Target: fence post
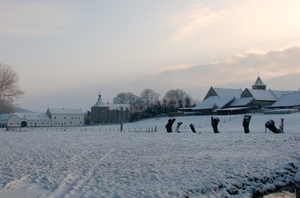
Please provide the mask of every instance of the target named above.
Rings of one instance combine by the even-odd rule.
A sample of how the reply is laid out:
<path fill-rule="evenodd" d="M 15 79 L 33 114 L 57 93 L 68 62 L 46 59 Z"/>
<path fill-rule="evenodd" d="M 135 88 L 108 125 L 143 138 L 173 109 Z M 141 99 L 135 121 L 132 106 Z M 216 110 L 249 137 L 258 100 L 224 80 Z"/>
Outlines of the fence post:
<path fill-rule="evenodd" d="M 193 124 L 191 124 L 189 125 L 193 133 L 196 133 L 196 131 Z"/>
<path fill-rule="evenodd" d="M 251 115 L 244 115 L 243 121 L 244 133 L 249 133 L 250 132 L 249 128 L 249 124 L 251 119 Z"/>
<path fill-rule="evenodd" d="M 123 132 L 123 122 L 121 122 L 120 125 L 120 132 Z"/>
<path fill-rule="evenodd" d="M 174 118 L 170 119 L 169 118 L 168 122 L 165 127 L 166 127 L 166 129 L 168 133 L 172 132 L 172 126 L 176 119 Z"/>
<path fill-rule="evenodd" d="M 220 133 L 218 129 L 218 124 L 220 120 L 220 119 L 216 117 L 215 119 L 212 115 L 211 117 L 211 123 L 214 133 Z"/>

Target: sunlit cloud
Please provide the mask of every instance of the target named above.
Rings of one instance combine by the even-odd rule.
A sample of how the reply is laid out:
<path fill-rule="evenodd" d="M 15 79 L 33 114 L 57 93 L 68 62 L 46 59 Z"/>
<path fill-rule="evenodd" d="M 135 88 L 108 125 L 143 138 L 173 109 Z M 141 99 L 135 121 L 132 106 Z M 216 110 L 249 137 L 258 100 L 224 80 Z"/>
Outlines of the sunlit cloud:
<path fill-rule="evenodd" d="M 171 16 L 167 17 L 166 20 L 168 24 L 176 28 L 176 33 L 172 36 L 171 41 L 174 42 L 178 42 L 190 37 L 194 37 L 197 33 L 199 31 L 203 28 L 213 25 L 214 23 L 218 21 L 228 13 L 228 10 L 225 9 L 221 10 L 217 10 L 215 11 L 208 7 L 203 4 L 194 4 L 187 7 L 181 12 Z"/>
<path fill-rule="evenodd" d="M 62 3 L 47 1 L 0 1 L 0 34 L 11 35 L 31 36 L 42 35 L 47 35 L 60 34 L 65 32 L 67 28 L 69 28 L 77 15 L 75 11 L 71 9 L 71 6 L 66 4 Z"/>
<path fill-rule="evenodd" d="M 166 72 L 174 71 L 185 70 L 191 67 L 197 66 L 194 64 L 182 64 L 180 65 L 175 65 L 169 66 L 158 68 L 156 68 L 149 73 L 155 75 L 156 75 Z"/>
<path fill-rule="evenodd" d="M 279 48 L 265 49 L 254 49 L 241 53 L 234 54 L 230 57 L 222 61 L 198 65 L 188 65 L 170 66 L 155 70 L 151 73 L 152 75 L 142 78 L 146 82 L 156 83 L 162 86 L 170 86 L 186 88 L 190 88 L 202 86 L 206 87 L 215 86 L 222 86 L 228 84 L 236 83 L 238 85 L 246 81 L 254 81 L 259 74 L 264 80 L 284 76 L 293 75 L 298 73 L 300 76 L 300 45 L 296 45 L 292 46 L 287 46 Z"/>

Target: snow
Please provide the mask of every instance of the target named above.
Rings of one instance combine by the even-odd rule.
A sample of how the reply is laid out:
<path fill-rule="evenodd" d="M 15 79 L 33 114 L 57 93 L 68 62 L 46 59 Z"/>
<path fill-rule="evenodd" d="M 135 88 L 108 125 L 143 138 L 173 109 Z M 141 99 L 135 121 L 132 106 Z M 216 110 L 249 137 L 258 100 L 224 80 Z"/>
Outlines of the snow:
<path fill-rule="evenodd" d="M 173 127 L 174 132 L 177 122 L 184 122 L 180 127 L 180 133 L 167 133 L 164 127 L 167 123 L 167 117 L 122 124 L 125 132 L 120 132 L 120 125 L 108 125 L 87 127 L 49 128 L 24 128 L 19 132 L 0 132 L 0 197 L 37 197 L 41 198 L 48 197 L 56 198 L 63 197 L 112 197 L 116 198 L 127 197 L 142 197 L 146 198 L 163 197 L 249 197 L 275 191 L 278 187 L 282 187 L 295 182 L 295 175 L 299 170 L 300 157 L 299 152 L 300 136 L 299 125 L 300 113 L 279 115 L 275 114 L 269 115 L 253 114 L 249 125 L 250 133 L 245 135 L 242 125 L 243 115 L 217 116 L 220 120 L 218 127 L 220 132 L 214 135 L 210 122 L 210 116 L 195 116 L 177 117 Z M 279 129 L 280 119 L 284 118 L 284 134 L 265 133 L 264 123 L 271 119 L 275 121 L 275 125 Z M 189 124 L 194 124 L 197 133 L 192 133 Z"/>
<path fill-rule="evenodd" d="M 284 107 L 289 106 L 287 107 L 299 106 L 300 104 L 300 93 L 299 91 L 297 92 L 287 94 L 283 94 L 275 103 L 271 105 L 271 107 L 275 107 L 275 108 L 286 106 Z"/>

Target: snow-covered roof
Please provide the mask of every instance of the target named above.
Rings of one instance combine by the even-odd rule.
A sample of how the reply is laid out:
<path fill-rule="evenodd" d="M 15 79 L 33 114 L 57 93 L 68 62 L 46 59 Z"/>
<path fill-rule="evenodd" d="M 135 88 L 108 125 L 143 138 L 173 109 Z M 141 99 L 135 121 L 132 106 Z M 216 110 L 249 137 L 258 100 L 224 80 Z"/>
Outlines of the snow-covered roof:
<path fill-rule="evenodd" d="M 287 107 L 300 106 L 300 92 L 294 92 L 296 93 L 288 94 L 284 94 L 272 105 L 270 106 L 273 107 Z"/>
<path fill-rule="evenodd" d="M 270 90 L 275 96 L 278 100 L 283 94 L 290 94 L 300 92 L 298 91 L 284 91 Z"/>
<path fill-rule="evenodd" d="M 224 98 L 225 97 L 231 97 L 240 98 L 242 92 L 243 92 L 241 88 L 239 89 L 222 88 L 221 88 L 213 88 L 214 90 L 217 94 L 219 96 Z"/>
<path fill-rule="evenodd" d="M 75 114 L 82 115 L 83 113 L 81 109 L 76 109 L 60 108 L 48 108 L 49 113 L 54 114 Z"/>
<path fill-rule="evenodd" d="M 109 105 L 105 104 L 104 103 L 102 99 L 101 94 L 99 94 L 98 97 L 98 99 L 95 105 L 93 106 L 96 107 L 103 107 L 103 106 L 107 107 Z"/>
<path fill-rule="evenodd" d="M 50 119 L 49 115 L 48 115 L 44 113 L 14 113 L 10 114 L 4 114 L 0 115 L 0 120 L 8 120 L 12 116 L 16 116 L 21 119 L 34 120 L 50 120 Z"/>
<path fill-rule="evenodd" d="M 210 96 L 202 102 L 200 103 L 191 110 L 195 110 L 212 109 L 220 109 L 224 107 L 226 105 L 233 100 L 234 100 L 234 97 L 224 97 L 214 96 Z"/>
<path fill-rule="evenodd" d="M 111 110 L 121 110 L 122 107 L 124 111 L 126 108 L 130 109 L 131 105 L 129 104 L 118 104 L 110 103 L 112 104 L 106 103 L 106 104 L 103 102 L 101 94 L 99 94 L 98 97 L 98 99 L 96 103 L 93 107 L 108 107 L 110 111 Z"/>
<path fill-rule="evenodd" d="M 254 102 L 254 98 L 252 97 L 248 97 L 244 98 L 238 98 L 233 101 L 230 105 L 230 107 L 236 107 L 245 106 L 252 102 L 253 100 Z"/>
<path fill-rule="evenodd" d="M 126 108 L 130 109 L 131 105 L 129 104 L 108 104 L 109 109 L 112 110 L 120 110 L 122 107 L 124 111 Z"/>
<path fill-rule="evenodd" d="M 231 108 L 227 108 L 216 110 L 219 111 L 232 111 L 236 110 L 249 109 L 249 107 L 235 107 Z"/>
<path fill-rule="evenodd" d="M 8 120 L 12 115 L 12 113 L 8 113 L 10 114 L 1 114 L 0 116 L 0 120 Z"/>
<path fill-rule="evenodd" d="M 48 115 L 44 113 L 23 113 L 27 120 L 50 120 L 50 119 L 49 115 Z"/>
<path fill-rule="evenodd" d="M 258 77 L 255 82 L 254 85 L 265 85 L 262 81 L 260 77 L 258 75 Z"/>
<path fill-rule="evenodd" d="M 245 91 L 249 91 L 254 99 L 256 100 L 267 101 L 276 101 L 277 99 L 272 93 L 270 90 L 266 90 L 254 89 L 245 89 Z"/>

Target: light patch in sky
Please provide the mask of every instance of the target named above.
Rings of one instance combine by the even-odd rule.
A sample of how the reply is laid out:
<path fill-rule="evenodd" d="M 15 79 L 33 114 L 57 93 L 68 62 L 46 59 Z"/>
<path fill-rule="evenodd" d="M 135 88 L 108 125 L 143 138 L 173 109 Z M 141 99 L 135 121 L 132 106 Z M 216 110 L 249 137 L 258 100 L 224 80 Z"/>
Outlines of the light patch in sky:
<path fill-rule="evenodd" d="M 150 73 L 154 75 L 160 74 L 165 72 L 172 71 L 184 70 L 188 68 L 196 66 L 195 64 L 185 65 L 181 64 L 183 65 L 177 65 L 164 67 L 156 68 L 151 72 Z"/>
<path fill-rule="evenodd" d="M 78 14 L 76 14 L 71 5 L 68 5 L 61 2 L 60 3 L 47 1 L 2 1 L 0 4 L 0 33 L 5 34 L 23 36 L 41 36 L 57 34 L 65 33 Z"/>
<path fill-rule="evenodd" d="M 203 28 L 213 25 L 215 22 L 219 20 L 227 14 L 229 12 L 226 9 L 214 11 L 209 7 L 204 5 L 205 4 L 200 4 L 196 3 L 198 4 L 194 4 L 187 6 L 187 7 L 184 11 L 180 12 L 173 16 L 166 17 L 166 23 L 167 23 L 176 28 L 176 33 L 172 36 L 171 41 L 174 42 L 179 42 L 186 39 L 190 37 L 195 37 L 195 34 Z"/>

